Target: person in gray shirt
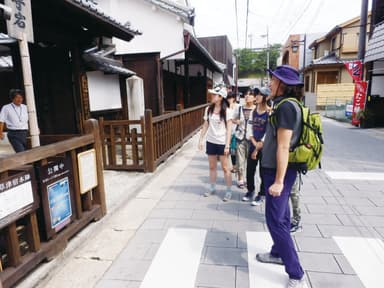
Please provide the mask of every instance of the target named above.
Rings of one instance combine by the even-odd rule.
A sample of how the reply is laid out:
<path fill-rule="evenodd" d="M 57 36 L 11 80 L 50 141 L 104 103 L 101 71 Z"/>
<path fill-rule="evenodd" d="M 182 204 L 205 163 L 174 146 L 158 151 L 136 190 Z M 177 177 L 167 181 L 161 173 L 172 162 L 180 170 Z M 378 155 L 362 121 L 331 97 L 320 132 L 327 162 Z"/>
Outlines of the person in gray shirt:
<path fill-rule="evenodd" d="M 292 101 L 279 102 L 287 98 L 292 98 L 301 99 L 303 83 L 299 80 L 299 72 L 291 66 L 284 65 L 276 68 L 276 71 L 270 71 L 272 78 L 270 87 L 274 105 L 267 127 L 263 148 L 263 156 L 261 165 L 263 169 L 262 176 L 266 191 L 266 205 L 265 209 L 267 225 L 273 241 L 273 245 L 270 252 L 266 253 L 261 253 L 256 255 L 257 260 L 264 263 L 280 264 L 285 266 L 285 270 L 289 276 L 289 280 L 286 287 L 291 288 L 303 287 L 304 281 L 304 272 L 299 260 L 290 232 L 291 223 L 290 218 L 289 199 L 292 188 L 298 174 L 297 169 L 288 163 L 290 149 L 296 145 L 300 137 L 302 126 L 302 117 L 300 108 L 296 102 Z"/>

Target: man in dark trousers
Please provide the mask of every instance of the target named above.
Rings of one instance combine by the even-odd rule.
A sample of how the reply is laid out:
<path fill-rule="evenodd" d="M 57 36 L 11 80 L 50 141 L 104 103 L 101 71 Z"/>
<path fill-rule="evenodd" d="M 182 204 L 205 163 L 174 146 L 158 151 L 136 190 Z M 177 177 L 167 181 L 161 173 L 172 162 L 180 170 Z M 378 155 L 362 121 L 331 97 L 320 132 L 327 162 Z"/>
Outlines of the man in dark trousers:
<path fill-rule="evenodd" d="M 3 134 L 4 128 L 5 123 L 7 128 L 8 133 L 7 134 L 9 141 L 16 153 L 24 151 L 27 149 L 28 122 L 28 115 L 27 106 L 23 104 L 24 96 L 24 91 L 16 89 L 12 89 L 10 92 L 10 97 L 11 103 L 3 106 L 0 113 L 0 139 L 3 140 L 5 135 Z"/>
<path fill-rule="evenodd" d="M 263 170 L 263 179 L 266 191 L 266 207 L 265 209 L 267 225 L 273 241 L 273 245 L 270 252 L 256 255 L 257 260 L 264 263 L 280 264 L 285 266 L 285 270 L 289 276 L 289 280 L 286 287 L 291 288 L 303 287 L 304 281 L 304 273 L 299 260 L 290 232 L 291 225 L 290 218 L 289 199 L 291 191 L 298 174 L 297 170 L 289 165 L 288 161 L 290 148 L 294 146 L 300 139 L 302 123 L 301 109 L 295 101 L 287 101 L 279 105 L 281 101 L 287 98 L 293 98 L 302 99 L 303 85 L 299 78 L 299 74 L 297 70 L 290 66 L 285 65 L 277 67 L 275 71 L 270 71 L 272 78 L 270 87 L 274 105 L 268 124 L 264 143 L 262 163 Z"/>

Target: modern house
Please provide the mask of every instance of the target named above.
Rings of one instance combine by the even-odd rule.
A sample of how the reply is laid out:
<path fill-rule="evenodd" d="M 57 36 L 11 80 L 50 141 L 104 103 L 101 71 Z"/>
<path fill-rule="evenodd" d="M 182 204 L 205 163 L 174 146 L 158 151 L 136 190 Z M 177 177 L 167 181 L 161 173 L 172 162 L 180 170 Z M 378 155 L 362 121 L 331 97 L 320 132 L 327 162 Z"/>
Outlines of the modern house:
<path fill-rule="evenodd" d="M 323 108 L 330 103 L 333 104 L 337 101 L 347 101 L 352 99 L 354 92 L 354 86 L 353 81 L 345 65 L 346 62 L 357 60 L 358 43 L 360 28 L 360 17 L 357 17 L 336 26 L 324 36 L 313 41 L 309 46 L 312 51 L 312 61 L 305 69 L 306 99 L 312 102 L 316 103 L 317 108 Z M 370 28 L 370 23 L 367 28 L 368 32 Z M 370 14 L 367 22 L 370 22 Z"/>
<path fill-rule="evenodd" d="M 372 112 L 374 119 L 374 126 L 384 126 L 384 0 L 373 0 L 372 5 L 372 26 L 371 33 L 365 57 L 366 70 L 367 70 L 366 78 L 370 84 L 368 90 L 367 108 Z"/>
<path fill-rule="evenodd" d="M 132 97 L 128 102 L 136 103 L 141 101 L 138 97 L 144 99 L 145 108 L 151 109 L 154 115 L 161 115 L 166 111 L 175 110 L 178 104 L 186 108 L 206 103 L 207 99 L 206 91 L 216 83 L 223 81 L 222 69 L 212 56 L 198 40 L 194 34 L 193 29 L 195 14 L 194 9 L 187 5 L 186 1 L 154 0 L 100 0 L 99 4 L 114 17 L 122 22 L 133 21 L 143 32 L 142 36 L 131 43 L 116 38 L 113 42 L 116 46 L 116 57 L 120 59 L 126 68 L 135 71 L 139 77 L 143 79 L 144 85 L 144 95 Z M 139 114 L 145 112 L 141 110 Z"/>

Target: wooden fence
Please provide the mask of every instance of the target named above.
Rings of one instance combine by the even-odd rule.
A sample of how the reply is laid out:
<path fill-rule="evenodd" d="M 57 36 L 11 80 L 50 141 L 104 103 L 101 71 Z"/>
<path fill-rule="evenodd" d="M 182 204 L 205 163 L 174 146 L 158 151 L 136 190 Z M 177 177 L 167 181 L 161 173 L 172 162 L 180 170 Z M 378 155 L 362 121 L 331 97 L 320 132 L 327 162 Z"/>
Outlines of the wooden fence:
<path fill-rule="evenodd" d="M 106 213 L 106 207 L 100 137 L 98 124 L 96 120 L 87 120 L 86 125 L 86 134 L 63 141 L 22 152 L 0 160 L 0 287 L 10 287 L 36 267 L 42 261 L 51 259 L 65 249 L 69 239 L 93 221 L 102 218 Z M 85 176 L 84 171 L 91 174 Z M 81 165 L 87 165 L 83 170 Z M 64 203 L 67 209 L 62 209 Z M 96 179 L 92 182 L 89 178 Z M 90 167 L 90 171 L 85 170 Z"/>
<path fill-rule="evenodd" d="M 202 105 L 195 107 L 183 110 L 178 106 L 176 111 L 172 112 L 156 117 L 152 117 L 152 110 L 145 110 L 145 116 L 138 120 L 105 121 L 102 117 L 99 121 L 100 131 L 103 146 L 103 160 L 105 169 L 134 171 L 153 172 L 156 168 L 185 143 L 185 141 L 198 131 L 203 123 L 203 117 L 204 111 L 207 105 Z"/>

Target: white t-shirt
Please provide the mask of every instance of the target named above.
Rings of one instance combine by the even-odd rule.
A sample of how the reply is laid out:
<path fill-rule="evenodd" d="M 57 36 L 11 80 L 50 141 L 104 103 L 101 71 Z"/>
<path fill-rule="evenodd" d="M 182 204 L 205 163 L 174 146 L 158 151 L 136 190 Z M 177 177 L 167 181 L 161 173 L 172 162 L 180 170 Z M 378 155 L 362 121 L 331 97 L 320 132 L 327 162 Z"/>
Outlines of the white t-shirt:
<path fill-rule="evenodd" d="M 226 124 L 223 119 L 221 119 L 219 114 L 215 114 L 213 113 L 209 115 L 208 116 L 208 111 L 209 107 L 205 110 L 204 119 L 206 121 L 208 121 L 209 125 L 206 138 L 208 143 L 209 142 L 214 144 L 225 145 L 226 145 Z M 232 116 L 233 112 L 229 109 L 227 109 L 226 114 L 226 120 L 228 121 L 232 119 Z"/>
<path fill-rule="evenodd" d="M 0 113 L 0 122 L 6 123 L 8 129 L 15 130 L 28 130 L 28 115 L 27 106 L 23 104 L 22 105 L 18 106 L 12 103 L 3 106 Z"/>

